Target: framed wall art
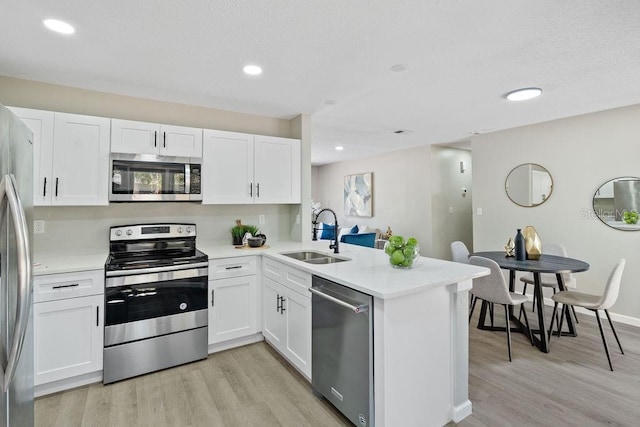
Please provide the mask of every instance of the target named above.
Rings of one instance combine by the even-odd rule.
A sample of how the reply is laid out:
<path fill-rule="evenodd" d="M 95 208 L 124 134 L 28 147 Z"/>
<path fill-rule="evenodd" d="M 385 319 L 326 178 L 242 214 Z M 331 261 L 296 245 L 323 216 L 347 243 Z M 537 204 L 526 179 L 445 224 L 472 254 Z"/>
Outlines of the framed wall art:
<path fill-rule="evenodd" d="M 367 173 L 349 175 L 345 176 L 344 183 L 344 208 L 345 216 L 368 217 L 372 217 L 372 204 L 373 184 L 372 179 L 373 175 L 372 171 Z"/>

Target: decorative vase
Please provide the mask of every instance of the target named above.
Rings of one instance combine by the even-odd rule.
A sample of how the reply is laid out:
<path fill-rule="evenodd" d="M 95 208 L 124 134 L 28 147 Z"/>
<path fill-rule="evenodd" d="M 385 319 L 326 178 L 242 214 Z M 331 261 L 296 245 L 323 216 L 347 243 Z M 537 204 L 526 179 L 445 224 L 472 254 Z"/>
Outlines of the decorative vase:
<path fill-rule="evenodd" d="M 536 231 L 535 227 L 531 226 L 526 226 L 523 230 L 523 234 L 525 241 L 525 248 L 527 259 L 535 260 L 539 259 L 542 253 L 542 243 Z"/>
<path fill-rule="evenodd" d="M 393 239 L 393 237 L 389 240 L 385 242 L 384 249 L 385 253 L 389 256 L 389 261 L 392 267 L 397 268 L 405 269 L 414 267 L 420 257 L 419 252 L 419 246 L 417 243 L 413 244 L 402 241 L 402 242 Z"/>
<path fill-rule="evenodd" d="M 525 261 L 527 256 L 525 246 L 525 240 L 523 235 L 521 229 L 517 229 L 517 233 L 514 239 L 515 247 L 515 254 L 516 260 L 521 261 Z"/>
<path fill-rule="evenodd" d="M 244 245 L 243 244 L 243 236 L 232 236 L 233 245 L 238 246 Z"/>
<path fill-rule="evenodd" d="M 515 244 L 513 238 L 510 237 L 508 240 L 507 244 L 505 246 L 506 256 L 509 257 L 514 257 L 515 255 Z"/>

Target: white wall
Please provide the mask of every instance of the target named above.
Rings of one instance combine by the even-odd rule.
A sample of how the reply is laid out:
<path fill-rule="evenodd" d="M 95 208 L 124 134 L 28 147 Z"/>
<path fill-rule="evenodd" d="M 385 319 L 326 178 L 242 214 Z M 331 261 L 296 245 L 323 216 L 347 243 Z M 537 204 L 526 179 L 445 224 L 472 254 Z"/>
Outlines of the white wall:
<path fill-rule="evenodd" d="M 322 208 L 332 208 L 338 215 L 338 220 L 340 225 L 365 225 L 385 231 L 389 225 L 394 234 L 418 238 L 422 255 L 431 256 L 432 251 L 431 208 L 431 151 L 429 145 L 355 160 L 335 163 L 314 168 L 311 194 L 314 201 L 322 203 Z M 358 217 L 345 217 L 343 202 L 344 176 L 373 171 L 373 218 Z M 329 214 L 323 214 L 322 221 L 330 218 Z"/>
<path fill-rule="evenodd" d="M 457 240 L 464 242 L 471 249 L 473 244 L 472 191 L 472 156 L 470 151 L 466 150 L 433 145 L 431 149 L 432 153 L 431 195 L 432 201 L 432 225 L 433 233 L 432 242 L 433 248 L 431 256 L 438 258 L 450 260 L 451 255 L 450 243 Z M 465 163 L 465 172 L 460 171 L 460 161 Z M 468 192 L 464 196 L 462 188 L 466 188 Z"/>
<path fill-rule="evenodd" d="M 601 294 L 609 273 L 618 259 L 625 257 L 627 261 L 618 302 L 610 311 L 640 319 L 640 266 L 637 259 L 640 249 L 640 233 L 615 230 L 606 226 L 591 214 L 593 195 L 602 183 L 615 177 L 640 175 L 640 163 L 638 139 L 640 134 L 640 105 L 628 107 L 472 137 L 473 168 L 473 212 L 482 207 L 483 216 L 473 215 L 474 250 L 501 250 L 509 238 L 515 235 L 516 229 L 529 225 L 535 226 L 543 242 L 564 243 L 570 256 L 586 261 L 592 266 L 589 271 L 576 274 L 578 290 L 589 293 Z M 510 170 L 519 164 L 532 162 L 547 167 L 553 178 L 553 193 L 543 205 L 532 208 L 519 207 L 508 199 L 504 190 L 505 180 Z"/>

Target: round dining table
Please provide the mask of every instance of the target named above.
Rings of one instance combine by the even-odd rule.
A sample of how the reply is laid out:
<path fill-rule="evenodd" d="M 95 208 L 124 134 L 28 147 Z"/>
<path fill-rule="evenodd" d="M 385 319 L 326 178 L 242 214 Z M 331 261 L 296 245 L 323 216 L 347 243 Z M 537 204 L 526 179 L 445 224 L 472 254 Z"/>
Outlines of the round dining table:
<path fill-rule="evenodd" d="M 478 256 L 491 259 L 497 263 L 502 269 L 509 270 L 509 288 L 511 292 L 515 292 L 515 277 L 517 271 L 533 273 L 534 281 L 534 289 L 538 319 L 538 329 L 531 329 L 531 335 L 534 343 L 542 352 L 549 352 L 549 342 L 546 330 L 544 311 L 544 298 L 541 285 L 540 274 L 545 273 L 555 274 L 560 291 L 566 290 L 563 277 L 563 273 L 574 273 L 586 271 L 590 268 L 589 264 L 580 260 L 566 257 L 542 254 L 539 259 L 518 260 L 514 257 L 507 257 L 504 251 L 473 252 L 470 256 Z M 509 309 L 509 316 L 515 327 L 513 330 L 529 336 L 529 328 L 520 322 L 519 318 L 514 315 L 512 305 Z M 504 328 L 486 325 L 486 304 L 483 304 L 478 325 L 478 329 L 504 330 Z M 572 317 L 566 309 L 567 332 L 562 332 L 562 335 L 576 336 L 575 327 Z"/>

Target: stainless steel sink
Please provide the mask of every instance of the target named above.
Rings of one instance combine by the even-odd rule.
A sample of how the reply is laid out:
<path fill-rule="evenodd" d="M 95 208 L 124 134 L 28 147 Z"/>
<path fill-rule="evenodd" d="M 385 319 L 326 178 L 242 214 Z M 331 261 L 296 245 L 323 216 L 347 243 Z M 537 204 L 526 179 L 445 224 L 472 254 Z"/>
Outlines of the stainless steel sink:
<path fill-rule="evenodd" d="M 300 261 L 312 264 L 329 264 L 347 261 L 351 260 L 349 258 L 345 258 L 328 255 L 325 253 L 313 251 L 297 251 L 295 252 L 290 252 L 280 253 L 283 255 Z"/>

